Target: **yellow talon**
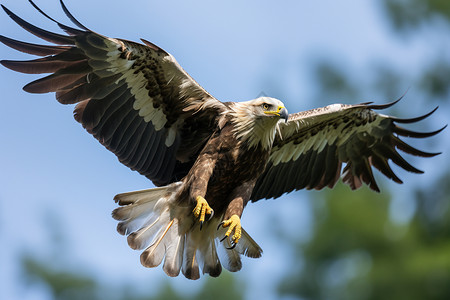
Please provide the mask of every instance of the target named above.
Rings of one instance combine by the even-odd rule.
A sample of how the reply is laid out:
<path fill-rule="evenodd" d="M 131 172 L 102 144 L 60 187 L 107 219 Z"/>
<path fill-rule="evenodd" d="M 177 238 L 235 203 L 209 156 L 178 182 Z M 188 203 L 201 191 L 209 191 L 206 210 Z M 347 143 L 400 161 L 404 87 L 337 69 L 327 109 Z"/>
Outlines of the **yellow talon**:
<path fill-rule="evenodd" d="M 211 219 L 214 213 L 213 209 L 211 208 L 205 199 L 201 196 L 197 196 L 196 198 L 197 204 L 193 211 L 195 217 L 199 219 L 201 226 L 205 220 L 205 215 L 209 213 L 210 217 L 209 219 Z"/>
<path fill-rule="evenodd" d="M 234 230 L 234 235 L 232 236 L 232 240 L 234 244 L 231 249 L 235 247 L 241 237 L 242 232 L 241 231 L 241 226 L 240 217 L 236 215 L 232 215 L 228 220 L 225 220 L 221 223 L 222 227 L 229 227 L 226 233 L 225 232 L 225 236 L 222 240 L 222 241 L 226 238 L 230 236 L 230 235 Z"/>

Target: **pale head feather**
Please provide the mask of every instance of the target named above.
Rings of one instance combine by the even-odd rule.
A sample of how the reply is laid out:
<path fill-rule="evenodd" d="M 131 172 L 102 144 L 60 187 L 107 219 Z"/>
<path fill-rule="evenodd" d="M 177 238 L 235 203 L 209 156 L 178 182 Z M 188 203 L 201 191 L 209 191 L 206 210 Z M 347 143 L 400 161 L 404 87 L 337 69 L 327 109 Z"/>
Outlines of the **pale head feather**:
<path fill-rule="evenodd" d="M 236 102 L 231 108 L 231 113 L 234 117 L 233 119 L 234 125 L 234 132 L 239 140 L 247 142 L 250 147 L 255 147 L 259 144 L 265 149 L 272 147 L 277 128 L 277 124 L 280 120 L 279 116 L 269 115 L 264 112 L 263 104 L 268 104 L 274 111 L 280 106 L 284 107 L 284 104 L 278 99 L 267 97 L 261 97 L 256 99 L 244 102 Z"/>

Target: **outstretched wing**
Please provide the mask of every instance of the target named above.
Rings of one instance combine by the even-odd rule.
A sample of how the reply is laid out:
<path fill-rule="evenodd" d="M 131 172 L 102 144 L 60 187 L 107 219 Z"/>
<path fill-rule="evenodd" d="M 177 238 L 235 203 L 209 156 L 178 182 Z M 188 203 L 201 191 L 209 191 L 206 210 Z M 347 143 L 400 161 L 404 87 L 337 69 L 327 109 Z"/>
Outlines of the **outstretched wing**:
<path fill-rule="evenodd" d="M 358 189 L 364 182 L 373 190 L 380 191 L 372 173 L 372 166 L 376 168 L 389 178 L 398 183 L 403 183 L 394 173 L 389 165 L 388 160 L 408 171 L 418 173 L 423 173 L 411 165 L 398 154 L 396 148 L 413 155 L 424 157 L 434 156 L 440 153 L 429 153 L 418 150 L 402 141 L 399 136 L 422 138 L 433 136 L 445 128 L 432 132 L 426 133 L 414 132 L 400 127 L 395 123 L 412 123 L 417 122 L 431 115 L 437 108 L 431 112 L 420 117 L 408 119 L 401 119 L 376 113 L 374 109 L 386 109 L 400 100 L 384 105 L 370 105 L 370 103 L 355 105 L 336 104 L 290 115 L 287 124 L 280 123 L 280 136 L 276 137 L 266 170 L 258 180 L 251 197 L 253 202 L 263 198 L 276 198 L 287 192 L 302 189 L 321 189 L 327 186 L 332 188 L 341 176 L 342 163 L 346 164 L 342 173 L 343 182 L 349 185 L 353 189 Z"/>
<path fill-rule="evenodd" d="M 20 51 L 43 57 L 38 59 L 26 61 L 0 61 L 4 66 L 19 72 L 36 74 L 47 73 L 52 74 L 25 85 L 24 90 L 31 93 L 56 92 L 56 99 L 63 104 L 77 104 L 74 111 L 74 118 L 107 148 L 116 154 L 122 163 L 148 177 L 157 185 L 164 185 L 181 178 L 187 173 L 201 148 L 211 134 L 217 116 L 224 107 L 222 103 L 211 96 L 186 73 L 171 55 L 153 44 L 144 40 L 145 45 L 124 40 L 106 37 L 91 31 L 79 23 L 68 11 L 61 1 L 64 10 L 68 16 L 80 29 L 71 28 L 56 21 L 44 13 L 30 1 L 42 14 L 58 24 L 69 35 L 62 35 L 38 28 L 20 18 L 2 5 L 6 13 L 23 28 L 35 35 L 55 45 L 39 45 L 27 43 L 0 36 L 0 41 L 8 46 Z"/>

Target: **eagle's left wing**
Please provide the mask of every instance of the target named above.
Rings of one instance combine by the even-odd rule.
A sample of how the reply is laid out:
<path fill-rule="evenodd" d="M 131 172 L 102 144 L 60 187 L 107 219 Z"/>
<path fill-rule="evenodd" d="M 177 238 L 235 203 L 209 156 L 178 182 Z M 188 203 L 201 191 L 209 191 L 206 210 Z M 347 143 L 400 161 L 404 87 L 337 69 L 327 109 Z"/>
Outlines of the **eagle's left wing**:
<path fill-rule="evenodd" d="M 413 155 L 424 157 L 431 157 L 440 153 L 427 153 L 414 148 L 401 140 L 399 136 L 419 138 L 430 137 L 442 131 L 445 127 L 433 132 L 424 133 L 411 131 L 400 127 L 395 123 L 412 123 L 420 121 L 432 114 L 436 109 L 420 117 L 408 119 L 401 119 L 376 113 L 374 109 L 386 109 L 398 101 L 383 105 L 372 105 L 368 103 L 356 105 L 336 104 L 290 115 L 287 124 L 280 123 L 279 133 L 276 137 L 267 168 L 257 181 L 251 197 L 253 202 L 263 198 L 276 198 L 287 192 L 302 189 L 321 189 L 327 186 L 333 187 L 341 175 L 342 163 L 346 164 L 342 173 L 343 182 L 347 184 L 353 189 L 359 188 L 363 182 L 376 191 L 380 191 L 372 173 L 372 166 L 376 168 L 389 178 L 398 183 L 403 183 L 394 173 L 388 163 L 388 159 L 405 170 L 415 173 L 423 173 L 411 165 L 397 152 L 396 148 Z"/>

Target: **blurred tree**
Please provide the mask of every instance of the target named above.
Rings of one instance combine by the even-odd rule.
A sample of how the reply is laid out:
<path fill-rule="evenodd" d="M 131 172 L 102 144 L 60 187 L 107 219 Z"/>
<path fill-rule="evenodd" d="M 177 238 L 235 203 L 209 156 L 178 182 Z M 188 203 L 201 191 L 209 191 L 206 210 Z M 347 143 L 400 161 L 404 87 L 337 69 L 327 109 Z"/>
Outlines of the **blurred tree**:
<path fill-rule="evenodd" d="M 446 0 L 381 0 L 382 6 L 387 18 L 395 31 L 405 37 L 418 37 L 423 38 L 422 34 L 428 34 L 418 30 L 419 28 L 428 27 L 429 31 L 441 33 L 434 38 L 438 40 L 436 45 L 430 45 L 430 49 L 433 49 L 436 54 L 422 72 L 423 76 L 419 81 L 419 86 L 432 97 L 439 98 L 448 98 L 450 94 L 450 58 L 448 54 L 448 40 L 447 38 L 450 26 L 450 1 Z M 407 36 L 403 33 L 409 33 Z"/>
<path fill-rule="evenodd" d="M 449 98 L 450 94 L 450 62 L 442 58 L 438 58 L 434 62 L 430 64 L 425 71 L 423 76 L 419 83 L 419 87 L 433 98 L 438 99 L 444 100 Z"/>
<path fill-rule="evenodd" d="M 135 292 L 133 288 L 127 285 L 121 286 L 106 286 L 98 282 L 98 279 L 94 276 L 78 270 L 61 270 L 53 268 L 52 264 L 43 259 L 25 255 L 23 258 L 23 285 L 29 287 L 36 285 L 44 285 L 50 293 L 51 299 L 60 300 L 101 300 L 105 299 L 114 300 L 185 300 L 205 299 L 224 300 L 232 299 L 237 300 L 243 299 L 243 289 L 231 274 L 226 271 L 218 278 L 205 278 L 206 282 L 200 290 L 192 295 L 181 295 L 173 289 L 168 278 L 162 286 L 152 287 L 152 291 L 157 290 L 156 296 L 143 295 Z"/>
<path fill-rule="evenodd" d="M 313 63 L 312 74 L 318 84 L 317 89 L 317 95 L 315 95 L 316 100 L 313 102 L 315 106 L 327 105 L 331 102 L 348 102 L 348 99 L 357 99 L 360 97 L 358 88 L 355 88 L 355 85 L 350 78 L 347 77 L 343 67 L 342 67 L 334 61 L 327 58 L 320 58 Z"/>
<path fill-rule="evenodd" d="M 280 287 L 280 293 L 297 296 L 303 299 L 450 299 L 450 238 L 449 232 L 450 174 L 425 191 L 420 191 L 416 200 L 420 208 L 411 222 L 404 224 L 397 224 L 389 218 L 389 196 L 385 193 L 379 195 L 365 188 L 354 192 L 340 184 L 332 191 L 328 190 L 316 194 L 312 202 L 316 222 L 312 239 L 305 244 L 299 244 L 297 253 L 305 263 L 305 268 L 287 275 Z"/>
<path fill-rule="evenodd" d="M 415 197 L 409 200 L 411 205 L 417 207 L 412 219 L 404 223 L 395 222 L 389 215 L 391 196 L 385 193 L 379 194 L 371 192 L 366 188 L 353 192 L 339 183 L 333 191 L 327 190 L 312 195 L 311 204 L 314 209 L 315 224 L 311 239 L 306 242 L 297 242 L 297 260 L 304 262 L 304 267 L 287 273 L 279 287 L 280 294 L 306 299 L 450 299 L 450 173 L 444 173 L 432 184 L 415 192 Z M 400 82 L 408 82 L 426 98 L 440 102 L 448 113 L 448 98 L 450 94 L 450 61 L 447 49 L 434 44 L 432 50 L 436 54 L 423 67 L 418 78 L 382 63 L 375 68 L 377 75 L 365 82 L 366 86 L 361 87 L 361 78 L 358 85 L 348 76 L 351 72 L 337 67 L 332 58 L 317 62 L 314 73 L 318 83 L 316 101 L 336 95 L 353 99 L 365 90 L 375 95 L 392 95 L 396 86 L 402 88 Z M 450 25 L 450 2 L 445 0 L 382 0 L 385 11 L 398 33 L 408 32 L 412 35 L 418 26 L 426 25 L 438 28 L 442 37 L 448 35 L 448 27 L 439 27 L 443 24 Z M 442 141 L 443 150 L 449 149 L 448 141 Z M 436 26 L 436 18 L 445 21 Z M 391 191 L 396 197 L 399 192 Z M 419 33 L 415 37 L 423 38 Z"/>
<path fill-rule="evenodd" d="M 400 31 L 415 29 L 419 26 L 434 20 L 436 18 L 443 18 L 450 19 L 450 2 L 446 0 L 383 0 L 382 3 L 388 15 L 390 21 L 394 26 L 394 28 Z"/>
<path fill-rule="evenodd" d="M 23 256 L 23 267 L 25 283 L 28 286 L 33 285 L 35 283 L 42 283 L 48 287 L 53 295 L 54 299 L 100 299 L 97 290 L 97 284 L 94 279 L 84 275 L 70 272 L 66 270 L 58 271 L 51 269 L 48 265 L 29 256 Z"/>
<path fill-rule="evenodd" d="M 105 299 L 114 300 L 186 300 L 205 299 L 224 300 L 230 297 L 236 300 L 243 299 L 244 290 L 238 281 L 228 271 L 224 270 L 222 275 L 218 278 L 205 277 L 203 287 L 196 293 L 180 294 L 171 286 L 170 277 L 166 277 L 162 285 L 150 286 L 148 294 L 140 288 L 138 293 L 133 282 L 125 281 L 123 285 L 100 283 L 98 276 L 89 272 L 89 268 L 83 267 L 80 263 L 70 266 L 65 262 L 71 261 L 70 241 L 65 238 L 63 222 L 56 211 L 50 209 L 44 212 L 45 227 L 52 241 L 49 245 L 49 257 L 42 257 L 26 252 L 21 256 L 22 270 L 21 283 L 26 291 L 33 287 L 44 287 L 51 299 L 58 300 L 101 300 Z M 164 272 L 160 269 L 155 271 Z"/>

